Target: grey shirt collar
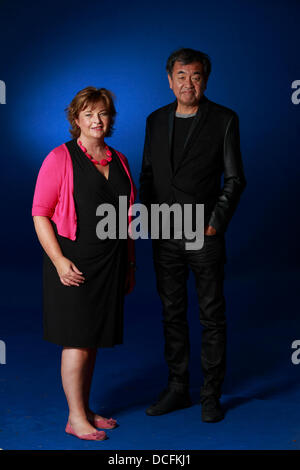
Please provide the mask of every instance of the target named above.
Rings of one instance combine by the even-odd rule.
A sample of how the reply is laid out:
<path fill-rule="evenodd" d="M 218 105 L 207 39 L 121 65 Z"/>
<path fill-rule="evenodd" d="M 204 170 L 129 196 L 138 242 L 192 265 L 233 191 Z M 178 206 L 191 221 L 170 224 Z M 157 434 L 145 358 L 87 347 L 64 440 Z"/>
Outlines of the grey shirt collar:
<path fill-rule="evenodd" d="M 183 118 L 188 118 L 196 116 L 197 113 L 185 114 L 180 113 L 176 112 L 175 115 L 176 117 Z"/>

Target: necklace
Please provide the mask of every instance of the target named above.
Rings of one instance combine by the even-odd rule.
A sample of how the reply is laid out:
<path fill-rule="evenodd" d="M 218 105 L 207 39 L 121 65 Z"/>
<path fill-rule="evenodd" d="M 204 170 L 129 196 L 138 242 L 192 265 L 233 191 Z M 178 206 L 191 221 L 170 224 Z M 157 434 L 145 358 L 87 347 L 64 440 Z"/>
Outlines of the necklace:
<path fill-rule="evenodd" d="M 78 144 L 81 149 L 85 154 L 91 161 L 93 163 L 96 165 L 100 165 L 105 166 L 109 164 L 112 160 L 112 154 L 107 145 L 105 147 L 105 152 L 107 157 L 106 159 L 102 159 L 99 161 L 95 160 L 90 154 L 89 155 L 86 148 L 85 148 L 80 140 L 78 140 Z"/>

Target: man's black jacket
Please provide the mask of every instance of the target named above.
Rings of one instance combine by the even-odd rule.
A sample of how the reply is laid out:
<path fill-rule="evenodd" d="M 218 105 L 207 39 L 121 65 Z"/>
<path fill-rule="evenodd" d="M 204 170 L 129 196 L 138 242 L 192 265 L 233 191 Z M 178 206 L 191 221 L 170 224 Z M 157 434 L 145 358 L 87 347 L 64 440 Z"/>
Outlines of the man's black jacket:
<path fill-rule="evenodd" d="M 140 176 L 140 201 L 148 207 L 152 203 L 166 203 L 171 205 L 175 202 L 193 204 L 198 203 L 204 204 L 205 218 L 204 223 L 213 226 L 219 234 L 225 231 L 239 200 L 240 196 L 246 185 L 240 150 L 238 115 L 230 109 L 212 102 L 203 96 L 186 140 L 182 157 L 178 166 L 172 170 L 171 158 L 174 118 L 177 106 L 176 101 L 155 111 L 147 117 L 147 121 L 142 170 Z M 223 189 L 221 187 L 221 177 L 223 173 L 224 177 Z"/>

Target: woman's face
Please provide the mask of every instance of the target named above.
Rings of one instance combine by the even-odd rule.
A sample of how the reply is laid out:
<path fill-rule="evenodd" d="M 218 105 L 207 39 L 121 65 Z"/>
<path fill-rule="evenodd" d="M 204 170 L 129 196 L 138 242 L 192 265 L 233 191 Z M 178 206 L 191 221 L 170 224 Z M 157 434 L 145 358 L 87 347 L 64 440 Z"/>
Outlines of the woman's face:
<path fill-rule="evenodd" d="M 106 105 L 103 101 L 99 101 L 99 102 L 88 105 L 84 110 L 80 111 L 78 117 L 75 121 L 79 127 L 81 132 L 79 136 L 83 136 L 87 138 L 102 138 L 102 140 L 109 131 L 110 123 L 110 116 L 107 109 Z"/>

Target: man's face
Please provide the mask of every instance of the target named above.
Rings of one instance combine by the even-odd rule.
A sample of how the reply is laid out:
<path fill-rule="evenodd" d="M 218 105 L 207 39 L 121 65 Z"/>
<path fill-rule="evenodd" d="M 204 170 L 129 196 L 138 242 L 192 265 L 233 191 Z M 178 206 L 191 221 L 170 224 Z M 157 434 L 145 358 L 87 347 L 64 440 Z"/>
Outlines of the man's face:
<path fill-rule="evenodd" d="M 195 62 L 185 65 L 178 61 L 175 61 L 173 69 L 172 76 L 168 75 L 169 85 L 176 97 L 179 104 L 186 107 L 190 107 L 197 106 L 206 88 L 207 79 L 204 73 L 203 64 L 199 62 Z"/>

